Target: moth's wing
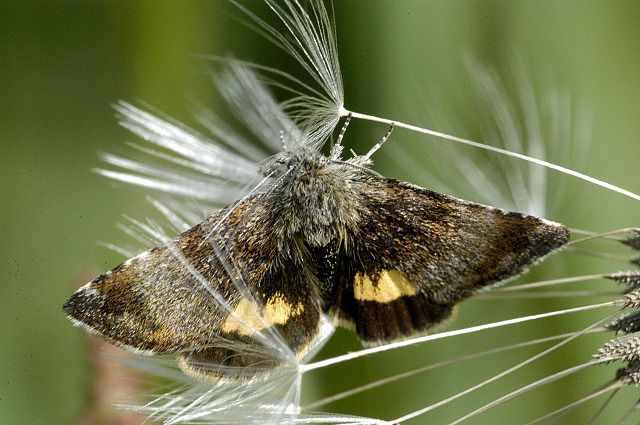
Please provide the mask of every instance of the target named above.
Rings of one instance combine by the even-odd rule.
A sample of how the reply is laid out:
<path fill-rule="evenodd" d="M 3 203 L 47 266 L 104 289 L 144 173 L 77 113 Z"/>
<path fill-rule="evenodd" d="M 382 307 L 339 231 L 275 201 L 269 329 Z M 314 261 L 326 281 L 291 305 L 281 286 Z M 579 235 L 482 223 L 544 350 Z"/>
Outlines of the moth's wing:
<path fill-rule="evenodd" d="M 339 304 L 332 314 L 343 323 L 354 325 L 361 340 L 369 344 L 378 344 L 425 332 L 429 327 L 446 319 L 456 304 L 479 288 L 519 274 L 534 262 L 567 242 L 570 234 L 565 226 L 537 218 L 464 201 L 391 179 L 367 176 L 356 183 L 362 196 L 362 204 L 359 210 L 359 224 L 352 232 L 352 247 L 347 246 L 340 255 L 343 273 L 332 297 Z"/>
<path fill-rule="evenodd" d="M 255 196 L 238 204 L 231 210 L 218 213 L 164 245 L 155 248 L 127 261 L 89 283 L 72 295 L 63 308 L 75 323 L 130 351 L 142 354 L 161 354 L 180 353 L 180 365 L 186 372 L 203 377 L 247 377 L 270 368 L 281 366 L 304 355 L 318 334 L 321 314 L 313 289 L 303 269 L 294 265 L 291 256 L 279 249 L 267 225 L 270 212 L 260 196 Z"/>

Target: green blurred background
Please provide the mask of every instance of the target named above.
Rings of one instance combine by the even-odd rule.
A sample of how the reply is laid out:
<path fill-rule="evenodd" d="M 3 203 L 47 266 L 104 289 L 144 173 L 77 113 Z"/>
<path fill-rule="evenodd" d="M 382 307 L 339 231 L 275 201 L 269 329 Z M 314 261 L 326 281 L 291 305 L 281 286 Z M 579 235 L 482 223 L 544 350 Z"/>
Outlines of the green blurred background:
<path fill-rule="evenodd" d="M 73 424 L 82 412 L 91 378 L 86 337 L 64 317 L 60 306 L 75 287 L 123 260 L 97 242 L 121 243 L 126 237 L 114 228 L 124 213 L 140 219 L 150 212 L 141 191 L 115 184 L 89 171 L 100 164 L 97 152 L 122 152 L 131 135 L 117 126 L 111 105 L 119 100 L 144 102 L 186 123 L 192 123 L 190 101 L 195 98 L 216 109 L 219 105 L 201 54 L 228 54 L 296 72 L 291 60 L 232 18 L 241 14 L 223 1 L 57 1 L 0 1 L 0 304 L 0 424 Z M 429 125 L 427 109 L 434 107 L 424 88 L 434 88 L 452 103 L 438 106 L 455 112 L 459 135 L 473 137 L 473 105 L 464 99 L 470 83 L 462 62 L 465 52 L 509 78 L 509 55 L 514 52 L 522 58 L 531 81 L 561 87 L 592 107 L 592 145 L 582 171 L 639 193 L 638 167 L 640 118 L 640 1 L 503 1 L 427 2 L 423 1 L 339 2 L 335 5 L 340 54 L 348 109 Z M 325 393 L 421 365 L 501 343 L 578 329 L 603 316 L 601 312 L 560 321 L 538 323 L 499 333 L 466 337 L 379 357 L 317 376 L 304 394 Z M 412 379 L 333 406 L 336 410 L 391 418 L 454 393 L 463 383 L 472 384 L 540 350 L 536 349 L 499 356 Z M 573 227 L 602 231 L 638 224 L 639 203 L 565 177 L 557 179 L 568 187 L 562 207 L 551 216 Z M 474 419 L 469 423 L 521 423 L 586 393 L 612 377 L 614 368 L 601 368 Z M 514 387 L 537 377 L 586 360 L 607 337 L 590 337 L 506 381 L 414 423 L 447 422 Z M 585 303 L 581 300 L 473 301 L 463 304 L 456 327 Z M 568 256 L 549 265 L 558 276 L 614 270 L 625 266 Z M 384 133 L 385 127 L 355 123 L 347 134 L 350 146 L 368 146 Z M 429 187 L 429 181 L 408 175 L 391 155 L 379 155 L 379 170 Z M 433 157 L 426 139 L 398 131 L 393 141 Z M 358 348 L 353 335 L 340 330 L 323 355 Z M 612 408 L 620 414 L 636 399 L 637 392 L 629 389 Z M 598 407 L 593 403 L 570 418 L 578 424 Z"/>

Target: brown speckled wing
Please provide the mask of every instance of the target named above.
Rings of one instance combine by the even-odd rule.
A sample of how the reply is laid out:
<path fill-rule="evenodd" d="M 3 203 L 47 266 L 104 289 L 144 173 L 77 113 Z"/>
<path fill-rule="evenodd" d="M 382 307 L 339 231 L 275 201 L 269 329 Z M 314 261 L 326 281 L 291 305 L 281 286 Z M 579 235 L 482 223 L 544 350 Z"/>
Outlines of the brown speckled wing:
<path fill-rule="evenodd" d="M 360 212 L 361 225 L 352 231 L 353 247 L 336 255 L 340 259 L 339 272 L 323 271 L 327 278 L 336 282 L 330 297 L 336 305 L 328 308 L 340 322 L 354 325 L 361 340 L 368 344 L 378 344 L 419 334 L 448 317 L 456 304 L 482 287 L 522 273 L 531 264 L 568 241 L 569 233 L 565 226 L 537 218 L 464 201 L 391 179 L 368 176 L 362 178 L 364 209 Z"/>
<path fill-rule="evenodd" d="M 131 351 L 143 354 L 159 354 L 180 353 L 180 365 L 187 372 L 200 377 L 248 377 L 265 368 L 271 368 L 304 355 L 310 344 L 317 335 L 320 322 L 320 311 L 314 289 L 306 280 L 304 269 L 295 266 L 290 256 L 276 244 L 265 223 L 269 218 L 269 210 L 260 197 L 255 196 L 236 205 L 229 214 L 223 210 L 165 244 L 144 253 L 118 266 L 81 288 L 65 303 L 64 310 L 75 323 Z"/>

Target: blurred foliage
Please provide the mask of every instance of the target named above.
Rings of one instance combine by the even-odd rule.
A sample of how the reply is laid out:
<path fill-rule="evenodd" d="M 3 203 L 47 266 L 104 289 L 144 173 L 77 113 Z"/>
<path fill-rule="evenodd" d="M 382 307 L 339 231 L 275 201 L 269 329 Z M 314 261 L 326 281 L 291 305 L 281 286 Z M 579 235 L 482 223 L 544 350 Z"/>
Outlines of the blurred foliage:
<path fill-rule="evenodd" d="M 73 288 L 121 261 L 119 256 L 99 246 L 97 242 L 121 242 L 125 237 L 114 228 L 125 213 L 141 219 L 150 211 L 141 192 L 117 185 L 90 172 L 99 164 L 98 151 L 121 152 L 132 136 L 118 127 L 110 105 L 119 100 L 142 101 L 181 121 L 192 123 L 190 107 L 193 98 L 215 108 L 218 104 L 202 54 L 229 54 L 295 72 L 286 56 L 233 19 L 239 15 L 226 1 L 4 1 L 0 2 L 0 280 L 0 314 L 4 324 L 0 333 L 0 424 L 72 424 L 80 418 L 90 391 L 90 367 L 86 335 L 69 324 L 60 307 Z M 636 1 L 473 1 L 437 2 L 383 1 L 336 2 L 335 9 L 347 104 L 353 110 L 430 125 L 426 118 L 429 107 L 445 107 L 459 114 L 454 121 L 463 123 L 475 112 L 464 96 L 469 83 L 462 60 L 465 52 L 507 76 L 511 51 L 523 58 L 531 80 L 563 88 L 592 107 L 593 141 L 588 161 L 582 171 L 637 192 L 640 121 L 640 3 Z M 453 393 L 462 379 L 472 376 L 474 382 L 525 358 L 526 353 L 519 352 L 443 371 L 415 378 L 335 406 L 342 411 L 393 417 Z M 490 348 L 483 334 L 406 350 L 392 358 L 381 356 L 359 365 L 349 365 L 317 378 L 313 390 L 323 394 L 359 382 L 449 357 L 469 347 Z M 601 231 L 638 224 L 638 204 L 570 178 L 561 178 L 570 187 L 562 209 L 552 217 L 574 227 Z M 588 388 L 577 378 L 477 418 L 474 423 L 512 423 L 514 410 L 525 419 L 572 400 L 612 377 L 613 369 L 604 367 L 599 375 L 592 373 Z M 573 304 L 581 301 L 517 301 L 472 301 L 464 304 L 456 323 L 461 326 Z M 592 338 L 574 350 L 564 350 L 535 366 L 548 373 L 587 360 L 600 341 Z M 566 329 L 543 330 L 538 323 L 501 333 L 500 342 L 568 330 L 584 325 L 599 315 L 566 320 Z M 437 414 L 439 419 L 453 418 L 506 391 L 499 385 Z M 354 123 L 347 136 L 352 146 L 368 146 L 384 133 L 384 127 Z M 559 274 L 572 275 L 604 270 L 600 262 L 571 261 L 553 265 Z M 397 131 L 391 141 L 429 155 L 429 143 L 417 136 Z M 352 334 L 340 330 L 323 355 L 358 347 Z M 381 171 L 403 178 L 403 168 L 382 152 L 379 159 Z M 450 99 L 450 105 L 432 105 L 424 87 L 434 87 Z M 392 410 L 376 411 L 377 399 L 397 399 Z M 529 381 L 527 372 L 508 378 L 508 383 Z M 473 129 L 456 128 L 462 136 L 475 137 Z"/>

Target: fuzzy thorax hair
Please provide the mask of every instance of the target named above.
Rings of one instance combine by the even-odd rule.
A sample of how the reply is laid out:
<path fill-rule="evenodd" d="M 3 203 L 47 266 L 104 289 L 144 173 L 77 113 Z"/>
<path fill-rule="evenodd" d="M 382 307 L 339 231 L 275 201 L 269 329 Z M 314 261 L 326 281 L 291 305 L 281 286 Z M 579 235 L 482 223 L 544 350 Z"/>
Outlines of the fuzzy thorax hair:
<path fill-rule="evenodd" d="M 346 229 L 356 229 L 362 207 L 358 203 L 357 189 L 361 189 L 364 168 L 352 160 L 344 161 L 339 159 L 341 149 L 337 145 L 328 158 L 314 149 L 299 148 L 294 151 L 285 151 L 277 155 L 263 167 L 263 172 L 274 177 L 275 183 L 266 194 L 274 208 L 274 216 L 277 217 L 273 231 L 282 240 L 300 239 L 310 247 L 321 247 L 337 240 L 345 242 Z"/>

